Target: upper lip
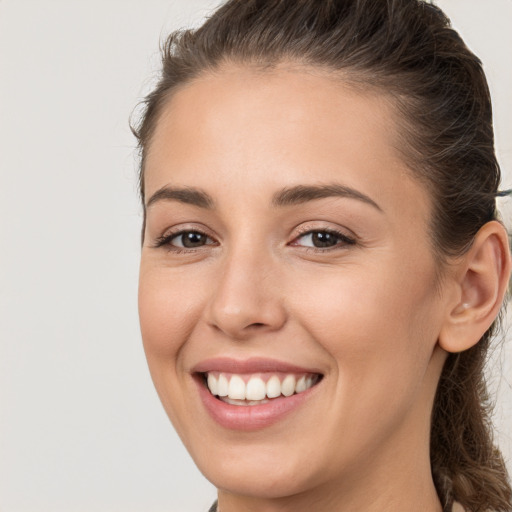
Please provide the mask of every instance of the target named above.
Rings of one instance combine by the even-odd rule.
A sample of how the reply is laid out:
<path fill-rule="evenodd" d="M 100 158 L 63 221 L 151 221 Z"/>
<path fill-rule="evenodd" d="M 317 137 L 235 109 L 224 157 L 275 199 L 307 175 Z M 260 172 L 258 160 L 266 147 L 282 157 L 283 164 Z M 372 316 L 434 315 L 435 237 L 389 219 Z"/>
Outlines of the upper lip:
<path fill-rule="evenodd" d="M 215 371 L 238 374 L 276 372 L 301 374 L 304 373 L 312 373 L 321 374 L 317 369 L 301 367 L 290 363 L 278 360 L 266 358 L 255 357 L 243 360 L 226 357 L 218 357 L 201 361 L 191 370 L 195 373 L 207 373 L 211 371 Z"/>

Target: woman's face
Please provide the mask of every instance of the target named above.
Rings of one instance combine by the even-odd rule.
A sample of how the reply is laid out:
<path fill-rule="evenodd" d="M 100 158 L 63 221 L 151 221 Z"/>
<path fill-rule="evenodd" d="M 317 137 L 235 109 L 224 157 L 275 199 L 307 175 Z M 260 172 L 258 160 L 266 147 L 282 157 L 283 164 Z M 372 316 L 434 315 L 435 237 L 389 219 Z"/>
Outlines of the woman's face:
<path fill-rule="evenodd" d="M 436 344 L 447 303 L 437 282 L 428 229 L 430 207 L 429 196 L 408 170 L 397 152 L 396 115 L 384 95 L 357 92 L 313 70 L 282 68 L 266 73 L 235 67 L 201 78 L 176 92 L 159 119 L 146 163 L 145 179 L 147 218 L 141 264 L 139 302 L 142 336 L 151 374 L 164 407 L 199 468 L 218 487 L 235 494 L 276 497 L 329 488 L 344 489 L 357 482 L 408 475 L 419 459 L 428 460 L 429 419 L 435 388 L 444 357 Z"/>

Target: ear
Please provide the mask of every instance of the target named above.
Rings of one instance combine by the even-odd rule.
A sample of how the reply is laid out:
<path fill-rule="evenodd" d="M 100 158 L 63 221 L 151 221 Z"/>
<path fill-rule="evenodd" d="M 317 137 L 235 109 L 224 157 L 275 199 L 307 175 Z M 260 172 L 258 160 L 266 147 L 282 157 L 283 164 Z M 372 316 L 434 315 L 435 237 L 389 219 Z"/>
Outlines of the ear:
<path fill-rule="evenodd" d="M 501 307 L 509 282 L 511 264 L 507 233 L 504 227 L 497 221 L 492 221 L 487 223 L 479 230 L 469 251 L 455 262 L 455 283 L 456 289 L 455 298 L 449 308 L 439 336 L 439 345 L 448 352 L 461 352 L 476 344 L 494 321 Z"/>

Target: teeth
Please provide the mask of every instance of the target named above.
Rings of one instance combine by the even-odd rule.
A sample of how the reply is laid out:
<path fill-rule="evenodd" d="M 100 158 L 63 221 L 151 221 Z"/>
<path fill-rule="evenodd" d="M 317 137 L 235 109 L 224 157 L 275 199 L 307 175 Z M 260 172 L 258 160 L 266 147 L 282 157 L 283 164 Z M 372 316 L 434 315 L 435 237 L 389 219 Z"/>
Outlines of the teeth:
<path fill-rule="evenodd" d="M 296 380 L 294 376 L 292 375 L 287 375 L 283 381 L 281 385 L 281 390 L 282 394 L 286 397 L 291 396 L 295 391 Z"/>
<path fill-rule="evenodd" d="M 281 395 L 281 383 L 278 377 L 277 376 L 273 376 L 267 381 L 266 390 L 266 394 L 268 398 L 275 398 Z"/>
<path fill-rule="evenodd" d="M 217 395 L 220 397 L 228 396 L 228 381 L 226 377 L 222 374 L 221 373 L 218 380 Z M 213 390 L 212 393 L 213 395 Z"/>
<path fill-rule="evenodd" d="M 218 389 L 219 388 L 217 379 L 211 374 L 209 374 L 207 379 L 208 387 L 211 392 L 214 396 L 219 394 Z"/>
<path fill-rule="evenodd" d="M 233 399 L 245 400 L 246 396 L 245 387 L 246 389 L 245 383 L 241 377 L 235 375 L 230 378 L 228 393 L 228 398 Z"/>
<path fill-rule="evenodd" d="M 269 400 L 268 399 L 260 400 L 234 400 L 227 397 L 223 399 L 224 402 L 232 405 L 245 406 L 259 405 L 264 404 L 269 402 Z"/>
<path fill-rule="evenodd" d="M 232 375 L 229 377 L 222 373 L 216 375 L 212 373 L 208 373 L 207 378 L 207 385 L 210 392 L 214 395 L 225 398 L 224 401 L 235 405 L 253 405 L 267 403 L 267 399 L 276 398 L 282 395 L 288 397 L 296 393 L 302 393 L 314 385 L 318 380 L 318 375 L 303 375 L 297 378 L 294 374 L 286 375 L 282 381 L 280 379 L 278 375 L 272 375 L 266 382 L 258 375 L 251 376 L 246 383 L 244 379 L 241 375 Z"/>
<path fill-rule="evenodd" d="M 307 389 L 306 384 L 306 378 L 307 377 L 303 376 L 296 382 L 295 392 L 298 393 L 305 391 Z"/>
<path fill-rule="evenodd" d="M 266 386 L 262 379 L 257 377 L 252 377 L 248 382 L 246 386 L 245 398 L 248 400 L 263 400 L 266 396 Z"/>

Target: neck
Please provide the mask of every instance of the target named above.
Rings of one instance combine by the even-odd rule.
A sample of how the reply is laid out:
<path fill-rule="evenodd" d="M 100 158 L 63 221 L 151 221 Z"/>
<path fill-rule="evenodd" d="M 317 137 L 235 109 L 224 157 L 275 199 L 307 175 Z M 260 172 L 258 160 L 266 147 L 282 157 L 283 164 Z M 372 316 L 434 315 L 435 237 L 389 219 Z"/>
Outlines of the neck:
<path fill-rule="evenodd" d="M 442 512 L 442 506 L 438 497 L 431 477 L 423 479 L 404 472 L 403 477 L 399 482 L 389 477 L 385 489 L 375 483 L 355 486 L 349 489 L 350 485 L 343 485 L 341 489 L 333 486 L 325 486 L 292 496 L 280 497 L 254 497 L 242 496 L 220 491 L 218 497 L 219 501 L 218 512 L 310 512 L 315 509 L 324 512 L 392 512 L 410 510 L 417 512 Z"/>

